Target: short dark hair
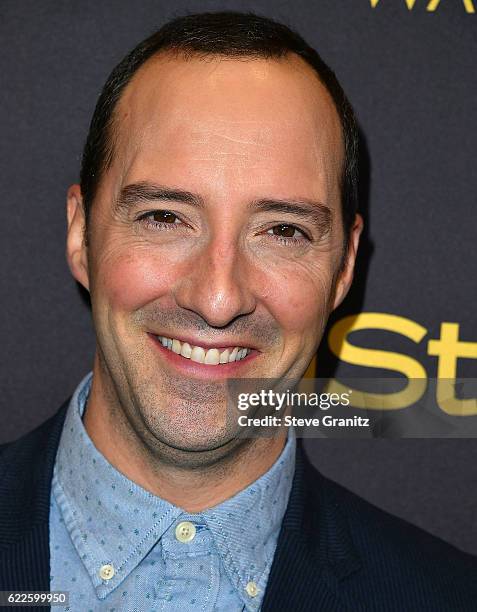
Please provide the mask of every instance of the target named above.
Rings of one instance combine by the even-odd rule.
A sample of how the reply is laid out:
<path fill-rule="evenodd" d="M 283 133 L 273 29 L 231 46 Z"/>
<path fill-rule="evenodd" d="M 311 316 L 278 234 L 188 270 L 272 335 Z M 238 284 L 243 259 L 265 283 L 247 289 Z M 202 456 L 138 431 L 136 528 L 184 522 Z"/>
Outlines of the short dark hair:
<path fill-rule="evenodd" d="M 139 68 L 150 58 L 160 52 L 170 52 L 190 56 L 214 56 L 269 59 L 280 58 L 292 53 L 297 55 L 313 68 L 331 96 L 341 121 L 344 142 L 345 156 L 341 179 L 342 214 L 346 251 L 350 232 L 358 205 L 358 131 L 353 109 L 334 73 L 313 48 L 309 46 L 301 36 L 286 26 L 271 19 L 251 13 L 223 11 L 194 14 L 179 17 L 165 24 L 157 31 L 139 44 L 115 67 L 105 83 L 95 108 L 83 153 L 80 180 L 87 226 L 92 204 L 102 176 L 112 162 L 114 145 L 113 138 L 114 111 L 123 91 Z"/>

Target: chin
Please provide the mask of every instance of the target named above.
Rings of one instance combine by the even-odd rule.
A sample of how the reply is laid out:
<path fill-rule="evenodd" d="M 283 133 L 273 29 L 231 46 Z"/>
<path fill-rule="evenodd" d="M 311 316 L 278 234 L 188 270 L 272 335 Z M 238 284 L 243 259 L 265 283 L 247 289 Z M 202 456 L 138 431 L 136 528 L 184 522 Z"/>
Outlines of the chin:
<path fill-rule="evenodd" d="M 224 437 L 223 432 L 214 436 L 209 435 L 207 438 L 179 438 L 176 431 L 174 432 L 157 432 L 156 437 L 158 444 L 156 451 L 159 453 L 162 461 L 167 461 L 176 467 L 181 468 L 203 468 L 223 461 L 224 457 L 232 455 L 235 449 L 243 445 L 246 441 L 238 437 L 239 432 L 235 435 Z"/>
<path fill-rule="evenodd" d="M 238 434 L 236 421 L 227 419 L 227 411 L 225 398 L 220 401 L 209 401 L 204 393 L 201 401 L 188 400 L 175 396 L 160 395 L 153 398 L 143 398 L 137 405 L 141 418 L 147 429 L 154 439 L 175 448 L 185 450 L 207 450 L 219 447 Z"/>

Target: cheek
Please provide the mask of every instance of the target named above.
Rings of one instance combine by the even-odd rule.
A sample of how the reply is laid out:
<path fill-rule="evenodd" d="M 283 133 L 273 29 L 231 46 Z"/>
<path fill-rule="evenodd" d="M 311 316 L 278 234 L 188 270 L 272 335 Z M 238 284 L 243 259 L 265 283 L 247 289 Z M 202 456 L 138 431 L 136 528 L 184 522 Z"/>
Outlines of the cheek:
<path fill-rule="evenodd" d="M 268 270 L 266 288 L 263 297 L 274 317 L 286 333 L 293 334 L 302 334 L 309 331 L 310 337 L 324 328 L 329 314 L 329 303 L 332 284 L 332 274 L 324 270 L 306 266 L 295 265 L 292 269 Z"/>
<path fill-rule="evenodd" d="M 99 290 L 100 300 L 111 309 L 127 312 L 132 312 L 170 292 L 175 280 L 180 272 L 180 266 L 178 262 L 168 258 L 164 253 L 141 248 L 131 248 L 121 252 L 116 252 L 114 256 L 107 256 L 98 261 L 95 287 Z"/>

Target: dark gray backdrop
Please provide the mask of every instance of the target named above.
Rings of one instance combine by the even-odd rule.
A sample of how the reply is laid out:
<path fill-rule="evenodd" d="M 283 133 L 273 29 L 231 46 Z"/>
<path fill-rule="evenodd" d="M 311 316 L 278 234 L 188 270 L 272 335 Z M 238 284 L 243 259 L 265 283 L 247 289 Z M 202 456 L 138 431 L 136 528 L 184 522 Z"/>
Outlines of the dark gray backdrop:
<path fill-rule="evenodd" d="M 367 217 L 367 232 L 359 260 L 357 284 L 334 320 L 358 311 L 393 313 L 419 323 L 430 331 L 419 346 L 395 334 L 370 332 L 361 337 L 362 346 L 398 350 L 419 359 L 430 377 L 436 375 L 437 359 L 427 355 L 427 339 L 438 337 L 441 321 L 460 323 L 461 339 L 477 342 L 475 230 L 477 178 L 475 174 L 477 15 L 468 13 L 460 0 L 442 0 L 434 12 L 426 10 L 428 0 L 417 0 L 411 11 L 404 0 L 381 0 L 373 9 L 370 0 L 305 0 L 238 2 L 81 1 L 75 2 L 2 0 L 0 7 L 1 140 L 0 317 L 0 358 L 1 422 L 0 441 L 10 440 L 29 430 L 53 413 L 91 367 L 94 343 L 89 312 L 69 274 L 64 258 L 65 190 L 78 176 L 80 154 L 95 101 L 109 70 L 137 42 L 170 17 L 186 12 L 230 8 L 254 11 L 280 19 L 298 29 L 335 69 L 358 113 L 366 146 L 363 161 L 362 205 Z M 477 465 L 475 440 L 406 440 L 318 440 L 306 442 L 311 458 L 322 471 L 382 507 L 409 520 L 471 552 L 477 553 L 476 497 Z M 476 376 L 476 360 L 459 360 L 459 376 Z M 331 361 L 325 345 L 319 356 L 319 364 Z"/>

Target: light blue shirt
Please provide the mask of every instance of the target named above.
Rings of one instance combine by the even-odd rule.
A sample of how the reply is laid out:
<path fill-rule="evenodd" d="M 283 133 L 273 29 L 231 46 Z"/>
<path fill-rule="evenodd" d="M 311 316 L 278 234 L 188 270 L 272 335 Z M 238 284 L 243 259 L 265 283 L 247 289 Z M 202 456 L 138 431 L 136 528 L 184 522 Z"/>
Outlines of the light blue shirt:
<path fill-rule="evenodd" d="M 69 606 L 65 608 L 55 606 L 55 610 L 82 612 L 103 610 L 108 612 L 197 611 L 257 612 L 262 602 L 284 513 L 287 505 L 294 471 L 296 439 L 291 428 L 283 451 L 270 470 L 249 486 L 221 504 L 200 513 L 188 513 L 137 485 L 112 466 L 93 444 L 85 429 L 82 419 L 92 380 L 90 372 L 78 386 L 69 405 L 55 463 L 52 485 L 50 521 L 51 590 L 69 591 Z M 180 529 L 185 521 L 189 540 Z"/>

